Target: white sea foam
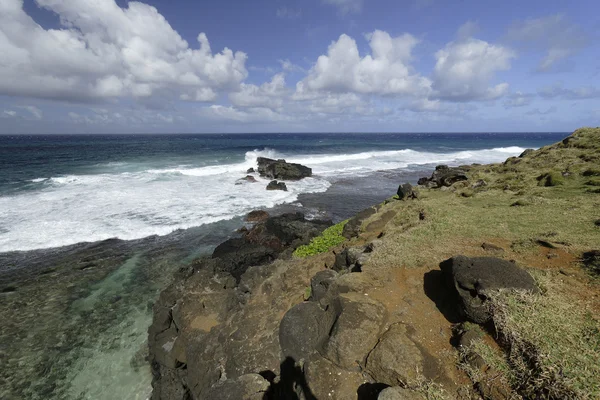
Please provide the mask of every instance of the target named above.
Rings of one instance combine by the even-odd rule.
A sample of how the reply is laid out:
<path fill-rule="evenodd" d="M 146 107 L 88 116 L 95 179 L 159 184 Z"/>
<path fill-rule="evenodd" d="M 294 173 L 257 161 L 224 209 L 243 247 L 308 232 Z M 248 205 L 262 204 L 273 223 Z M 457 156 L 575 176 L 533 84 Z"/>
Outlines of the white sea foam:
<path fill-rule="evenodd" d="M 247 151 L 244 162 L 209 166 L 184 165 L 160 169 L 147 169 L 140 172 L 127 172 L 61 176 L 35 179 L 34 182 L 43 183 L 43 188 L 10 196 L 0 196 L 0 252 L 5 251 L 55 247 L 85 241 L 95 241 L 115 237 L 133 239 L 157 234 L 164 235 L 181 228 L 188 228 L 235 217 L 257 208 L 265 208 L 296 201 L 299 194 L 324 192 L 337 177 L 362 176 L 381 170 L 403 169 L 410 166 L 442 163 L 455 164 L 498 162 L 524 151 L 519 146 L 484 150 L 473 150 L 444 153 L 421 152 L 412 150 L 376 151 L 348 154 L 296 155 L 288 156 L 271 149 Z M 244 176 L 248 168 L 255 167 L 258 156 L 280 158 L 312 167 L 315 176 L 296 182 L 287 182 L 289 192 L 264 190 L 268 180 L 257 177 L 258 183 L 246 183 L 236 185 L 238 179 Z"/>

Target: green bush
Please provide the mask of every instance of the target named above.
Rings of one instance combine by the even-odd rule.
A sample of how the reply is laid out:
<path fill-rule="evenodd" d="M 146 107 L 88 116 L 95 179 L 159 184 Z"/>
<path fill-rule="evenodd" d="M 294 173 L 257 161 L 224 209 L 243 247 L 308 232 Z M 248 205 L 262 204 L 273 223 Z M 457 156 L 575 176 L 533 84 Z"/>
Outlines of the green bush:
<path fill-rule="evenodd" d="M 339 223 L 326 229 L 320 236 L 313 238 L 309 244 L 298 247 L 294 252 L 293 255 L 297 257 L 305 257 L 323 253 L 347 240 L 342 235 L 342 231 L 348 220 Z"/>

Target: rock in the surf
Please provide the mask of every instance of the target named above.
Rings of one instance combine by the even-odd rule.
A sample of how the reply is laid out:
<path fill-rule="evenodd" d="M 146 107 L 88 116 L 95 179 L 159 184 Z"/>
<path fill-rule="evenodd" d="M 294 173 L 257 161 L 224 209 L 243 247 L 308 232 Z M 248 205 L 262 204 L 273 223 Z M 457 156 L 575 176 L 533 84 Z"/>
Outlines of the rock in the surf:
<path fill-rule="evenodd" d="M 273 180 L 267 185 L 266 190 L 278 190 L 287 191 L 287 187 L 285 183 L 283 182 L 278 182 L 277 180 Z"/>
<path fill-rule="evenodd" d="M 303 178 L 312 176 L 312 169 L 302 165 L 301 164 L 289 163 L 282 159 L 276 160 L 263 157 L 258 157 L 257 161 L 258 165 L 258 171 L 260 176 L 272 179 L 287 180 L 299 180 Z"/>

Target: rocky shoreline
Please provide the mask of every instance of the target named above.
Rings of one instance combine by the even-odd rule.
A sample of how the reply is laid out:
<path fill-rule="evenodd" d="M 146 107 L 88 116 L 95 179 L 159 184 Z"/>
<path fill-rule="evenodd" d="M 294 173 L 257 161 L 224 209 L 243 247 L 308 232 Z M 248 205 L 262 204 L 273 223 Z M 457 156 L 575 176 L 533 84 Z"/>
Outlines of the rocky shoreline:
<path fill-rule="evenodd" d="M 217 247 L 210 258 L 201 259 L 181 271 L 173 284 L 163 291 L 154 306 L 153 323 L 149 330 L 150 361 L 153 369 L 153 400 L 248 399 L 494 399 L 520 398 L 527 390 L 510 380 L 510 374 L 501 375 L 471 346 L 475 337 L 501 336 L 500 347 L 516 344 L 509 331 L 500 327 L 499 304 L 513 292 L 525 297 L 543 295 L 532 266 L 543 248 L 533 247 L 530 254 L 517 247 L 527 238 L 520 230 L 493 239 L 502 246 L 487 242 L 488 236 L 472 239 L 460 231 L 462 224 L 453 230 L 454 239 L 437 233 L 447 227 L 443 210 L 431 206 L 441 201 L 463 218 L 470 217 L 460 210 L 464 202 L 470 202 L 473 215 L 499 205 L 499 200 L 523 196 L 528 188 L 514 190 L 513 176 L 524 181 L 527 170 L 554 167 L 548 159 L 573 153 L 581 135 L 575 134 L 576 139 L 525 154 L 500 165 L 452 167 L 439 166 L 430 178 L 423 178 L 417 189 L 401 184 L 397 197 L 363 211 L 346 223 L 343 230 L 345 243 L 309 257 L 292 256 L 294 250 L 316 238 L 331 222 L 307 221 L 301 213 L 270 217 L 257 212 L 250 217 L 258 221 L 239 238 L 230 239 Z M 547 257 L 568 268 L 568 252 L 580 251 L 574 247 Z M 400 255 L 396 246 L 405 246 L 414 240 L 422 251 L 408 249 Z M 596 154 L 589 161 L 580 156 L 582 168 L 599 163 Z M 472 197 L 486 202 L 482 207 L 472 202 Z M 587 229 L 597 229 L 592 222 Z"/>

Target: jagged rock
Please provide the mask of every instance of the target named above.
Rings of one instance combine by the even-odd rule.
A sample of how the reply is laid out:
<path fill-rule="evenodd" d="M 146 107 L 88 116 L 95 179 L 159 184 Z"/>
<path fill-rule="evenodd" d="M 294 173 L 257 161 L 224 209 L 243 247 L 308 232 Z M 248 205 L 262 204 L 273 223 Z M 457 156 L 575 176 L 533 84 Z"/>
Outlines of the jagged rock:
<path fill-rule="evenodd" d="M 351 272 L 361 272 L 362 267 L 368 258 L 370 253 L 366 252 L 366 247 L 349 247 L 351 248 L 346 248 L 341 252 L 337 254 L 333 268 L 336 271 L 341 271 L 348 270 Z"/>
<path fill-rule="evenodd" d="M 476 189 L 478 188 L 487 186 L 487 182 L 481 178 L 474 183 L 470 186 L 474 189 Z"/>
<path fill-rule="evenodd" d="M 518 267 L 515 263 L 493 257 L 480 257 L 470 258 L 463 256 L 456 256 L 439 264 L 448 282 L 449 286 L 458 293 L 460 300 L 460 309 L 469 320 L 478 323 L 486 323 L 491 317 L 486 303 L 491 293 L 499 289 L 516 289 L 537 292 L 538 290 L 534 280 L 529 273 Z"/>
<path fill-rule="evenodd" d="M 255 169 L 253 168 L 249 168 L 246 172 L 248 173 L 246 174 L 255 173 Z"/>
<path fill-rule="evenodd" d="M 418 378 L 419 372 L 424 370 L 424 358 L 418 346 L 412 341 L 408 335 L 406 325 L 398 323 L 391 326 L 387 332 L 382 336 L 377 345 L 369 355 L 366 364 L 366 368 L 370 375 L 378 382 L 384 383 L 391 386 L 405 386 L 414 381 Z"/>
<path fill-rule="evenodd" d="M 583 253 L 582 259 L 585 266 L 593 272 L 600 275 L 600 250 L 594 250 Z"/>
<path fill-rule="evenodd" d="M 380 392 L 379 397 L 378 395 L 377 400 L 426 400 L 426 398 L 423 394 L 416 392 L 412 390 L 399 387 L 389 387 Z"/>
<path fill-rule="evenodd" d="M 262 400 L 270 385 L 270 383 L 259 374 L 248 374 L 240 376 L 236 379 L 228 379 L 212 387 L 207 393 L 205 397 L 207 399 L 232 400 Z"/>
<path fill-rule="evenodd" d="M 419 197 L 418 196 L 410 183 L 406 183 L 401 185 L 400 185 L 397 191 L 397 194 L 399 198 L 399 200 L 405 200 L 415 198 Z"/>
<path fill-rule="evenodd" d="M 296 361 L 307 360 L 327 339 L 330 331 L 337 317 L 333 307 L 326 310 L 322 308 L 319 303 L 311 301 L 298 304 L 290 309 L 284 316 L 280 324 L 279 333 L 279 341 L 284 358 L 291 357 Z"/>
<path fill-rule="evenodd" d="M 298 180 L 312 176 L 312 169 L 302 165 L 301 164 L 289 163 L 282 159 L 278 160 L 269 159 L 269 158 L 260 157 L 257 159 L 258 167 L 258 171 L 260 176 L 272 179 L 287 180 Z"/>
<path fill-rule="evenodd" d="M 238 280 L 249 266 L 263 264 L 272 261 L 276 256 L 276 251 L 272 248 L 258 244 L 250 243 L 243 238 L 232 238 L 217 246 L 213 252 L 212 258 L 217 258 L 223 262 L 222 270 L 228 272 Z"/>
<path fill-rule="evenodd" d="M 246 177 L 238 179 L 238 180 L 236 183 L 236 185 L 242 184 L 245 182 L 252 183 L 256 183 L 257 181 L 253 176 L 249 175 L 246 176 Z"/>
<path fill-rule="evenodd" d="M 267 220 L 270 216 L 268 212 L 261 210 L 254 210 L 247 214 L 245 220 L 248 222 L 261 222 Z"/>
<path fill-rule="evenodd" d="M 345 293 L 338 297 L 342 311 L 331 332 L 330 338 L 326 344 L 323 355 L 338 366 L 351 370 L 357 369 L 360 365 L 364 365 L 364 361 L 370 350 L 374 348 L 378 340 L 386 314 L 385 307 L 380 303 L 361 294 L 355 293 Z"/>
<path fill-rule="evenodd" d="M 278 190 L 287 191 L 287 187 L 285 183 L 283 182 L 278 182 L 277 180 L 273 180 L 267 185 L 266 190 Z"/>
<path fill-rule="evenodd" d="M 320 271 L 311 278 L 311 293 L 310 300 L 318 302 L 325 297 L 332 283 L 334 282 L 338 275 L 337 271 L 329 270 Z"/>
<path fill-rule="evenodd" d="M 418 184 L 431 188 L 451 187 L 455 183 L 460 181 L 464 181 L 468 180 L 465 170 L 460 168 L 449 167 L 445 165 L 438 165 L 430 178 L 423 178 L 419 179 Z"/>

